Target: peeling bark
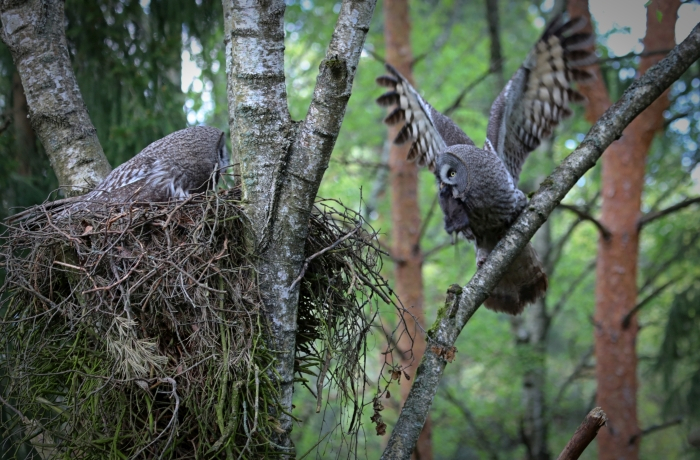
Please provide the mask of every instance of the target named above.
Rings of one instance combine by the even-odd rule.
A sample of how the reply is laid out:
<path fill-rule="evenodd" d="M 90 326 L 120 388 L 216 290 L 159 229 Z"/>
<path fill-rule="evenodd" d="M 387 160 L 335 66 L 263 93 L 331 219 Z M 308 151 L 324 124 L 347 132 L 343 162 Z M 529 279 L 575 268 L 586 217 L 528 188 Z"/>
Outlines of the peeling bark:
<path fill-rule="evenodd" d="M 425 323 L 422 269 L 423 257 L 420 246 L 421 218 L 418 203 L 418 168 L 415 163 L 407 161 L 407 156 L 410 145 L 395 145 L 393 141 L 401 126 L 389 126 L 388 136 L 391 143 L 389 154 L 389 170 L 391 193 L 391 218 L 392 256 L 395 261 L 395 289 L 407 311 L 402 311 L 403 326 L 407 333 L 399 334 L 398 347 L 405 352 L 401 355 L 401 365 L 412 379 L 401 379 L 401 397 L 404 402 L 411 388 L 417 365 L 423 357 L 426 345 L 424 334 Z M 386 60 L 396 68 L 413 84 L 411 67 L 413 60 L 410 38 L 411 25 L 407 0 L 384 0 L 384 14 L 386 53 Z M 428 418 L 419 437 L 413 456 L 414 459 L 427 460 L 432 459 L 431 424 Z"/>
<path fill-rule="evenodd" d="M 445 307 L 440 310 L 437 320 L 428 333 L 429 346 L 418 370 L 414 384 L 383 454 L 382 459 L 408 459 L 430 408 L 446 364 L 445 352 L 453 347 L 456 339 L 463 328 L 514 259 L 557 205 L 585 172 L 592 168 L 608 146 L 621 136 L 623 129 L 640 113 L 665 91 L 700 55 L 700 25 L 697 25 L 686 40 L 671 51 L 669 55 L 632 84 L 615 104 L 596 122 L 580 145 L 542 184 L 526 208 L 496 247 L 485 263 L 463 289 L 455 285 L 450 288 Z"/>
<path fill-rule="evenodd" d="M 298 285 L 292 286 L 304 263 L 304 246 L 308 228 L 308 219 L 320 182 L 327 167 L 344 115 L 356 70 L 376 0 L 344 1 L 325 58 L 321 63 L 313 98 L 305 120 L 299 126 L 293 123 L 288 112 L 284 74 L 284 0 L 274 0 L 263 4 L 251 1 L 223 0 L 227 59 L 229 115 L 234 161 L 240 161 L 241 177 L 247 216 L 251 219 L 259 261 L 256 267 L 259 273 L 260 287 L 271 331 L 269 346 L 276 356 L 275 371 L 281 405 L 286 413 L 272 414 L 279 420 L 280 432 L 273 441 L 277 450 L 290 453 L 293 448 L 289 437 L 292 427 L 291 411 L 297 317 Z"/>
<path fill-rule="evenodd" d="M 639 247 L 639 219 L 647 155 L 654 136 L 663 126 L 663 112 L 670 104 L 666 91 L 626 128 L 621 139 L 609 147 L 603 156 L 602 171 L 602 204 L 600 222 L 609 232 L 609 238 L 599 238 L 596 281 L 596 304 L 594 316 L 597 393 L 597 402 L 610 416 L 609 429 L 602 430 L 598 438 L 600 459 L 639 458 L 639 430 L 637 418 L 637 366 L 636 339 L 638 331 L 637 318 L 627 314 L 635 308 L 637 300 L 637 271 Z M 644 41 L 644 51 L 647 55 L 640 60 L 639 74 L 643 74 L 664 55 L 651 52 L 672 48 L 675 43 L 675 23 L 680 0 L 653 0 L 647 7 L 647 31 Z M 609 95 L 601 81 L 590 85 L 582 85 L 581 92 L 591 100 L 587 114 L 589 119 L 595 118 L 609 102 Z M 579 1 L 570 6 L 588 16 L 587 2 Z"/>
<path fill-rule="evenodd" d="M 66 43 L 64 27 L 64 2 L 59 0 L 4 0 L 0 5 L 0 17 L 2 24 L 0 35 L 10 51 L 21 78 L 29 108 L 30 120 L 47 153 L 60 184 L 67 187 L 67 194 L 77 194 L 95 186 L 110 172 L 111 168 L 102 150 L 95 129 L 90 120 L 72 69 Z"/>

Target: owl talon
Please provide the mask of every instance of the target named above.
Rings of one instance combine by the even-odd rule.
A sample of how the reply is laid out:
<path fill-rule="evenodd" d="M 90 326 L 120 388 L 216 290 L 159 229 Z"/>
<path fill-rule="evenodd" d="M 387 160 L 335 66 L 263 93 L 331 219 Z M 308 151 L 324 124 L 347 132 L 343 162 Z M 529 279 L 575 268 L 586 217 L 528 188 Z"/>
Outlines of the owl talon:
<path fill-rule="evenodd" d="M 477 267 L 477 268 L 481 268 L 485 262 L 486 260 L 486 258 L 478 258 L 476 263 Z"/>

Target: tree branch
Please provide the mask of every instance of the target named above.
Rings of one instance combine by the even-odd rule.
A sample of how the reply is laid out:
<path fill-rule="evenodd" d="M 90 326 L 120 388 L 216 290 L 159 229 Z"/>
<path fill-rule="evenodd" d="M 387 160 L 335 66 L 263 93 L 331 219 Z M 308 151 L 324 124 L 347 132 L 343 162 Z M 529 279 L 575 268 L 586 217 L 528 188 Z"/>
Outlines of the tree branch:
<path fill-rule="evenodd" d="M 576 206 L 560 203 L 557 208 L 568 210 L 576 214 L 580 219 L 592 222 L 598 229 L 605 240 L 609 240 L 611 236 L 610 232 L 600 221 L 584 210 Z"/>
<path fill-rule="evenodd" d="M 582 371 L 588 366 L 588 362 L 592 355 L 593 355 L 594 347 L 590 346 L 586 352 L 580 357 L 574 369 L 561 386 L 553 402 L 552 407 L 557 407 L 561 399 L 565 393 L 569 385 L 570 385 L 577 379 L 578 379 Z"/>
<path fill-rule="evenodd" d="M 499 457 L 497 451 L 488 440 L 488 438 L 485 433 L 476 423 L 476 421 L 471 411 L 462 403 L 461 399 L 457 398 L 448 388 L 443 387 L 443 392 L 446 400 L 447 400 L 460 410 L 467 422 L 471 427 L 474 432 L 476 441 L 479 446 L 480 447 L 487 452 L 489 458 L 493 460 L 498 460 Z"/>
<path fill-rule="evenodd" d="M 588 414 L 576 431 L 571 439 L 567 444 L 557 460 L 574 460 L 578 459 L 585 449 L 596 436 L 600 428 L 607 423 L 607 417 L 605 413 L 600 407 L 596 407 Z"/>
<path fill-rule="evenodd" d="M 596 260 L 594 259 L 580 272 L 579 276 L 572 281 L 566 291 L 562 294 L 549 315 L 549 321 L 556 317 L 571 296 L 576 290 L 581 283 L 593 270 L 596 266 Z"/>
<path fill-rule="evenodd" d="M 649 434 L 683 423 L 683 417 L 679 416 L 669 421 L 659 424 L 651 426 L 640 431 L 640 433 L 631 437 L 630 436 L 629 444 L 631 445 L 635 443 L 638 439 Z"/>
<path fill-rule="evenodd" d="M 455 99 L 452 104 L 443 111 L 441 112 L 445 115 L 448 116 L 461 106 L 463 100 L 466 95 L 473 90 L 476 86 L 482 82 L 497 70 L 491 65 L 485 72 L 480 75 L 475 79 L 464 87 L 464 88 Z"/>
<path fill-rule="evenodd" d="M 95 186 L 110 173 L 111 168 L 104 154 L 93 125 L 90 119 L 71 66 L 64 30 L 64 0 L 26 0 L 22 1 L 3 1 L 0 5 L 0 18 L 2 22 L 1 38 L 10 50 L 25 91 L 31 122 L 45 149 L 60 185 L 66 186 L 69 194 L 77 194 Z"/>
<path fill-rule="evenodd" d="M 663 55 L 667 54 L 670 50 L 668 49 L 659 50 L 647 51 L 639 53 L 632 52 L 622 56 L 608 57 L 609 58 L 600 59 L 596 62 L 599 64 L 605 64 L 609 62 L 618 61 L 638 57 L 648 57 L 658 55 Z"/>
<path fill-rule="evenodd" d="M 700 197 L 696 197 L 694 198 L 690 198 L 662 210 L 654 212 L 651 212 L 641 217 L 638 222 L 638 228 L 641 229 L 646 225 L 656 220 L 667 216 L 668 215 L 685 208 L 696 203 L 700 203 Z"/>
<path fill-rule="evenodd" d="M 543 183 L 526 208 L 496 247 L 484 264 L 464 288 L 450 288 L 445 308 L 440 311 L 436 322 L 427 334 L 431 344 L 419 367 L 415 381 L 383 454 L 382 459 L 408 459 L 428 413 L 447 362 L 445 358 L 463 328 L 503 275 L 511 263 L 557 205 L 585 172 L 593 167 L 604 151 L 612 142 L 620 137 L 624 128 L 640 113 L 657 98 L 700 56 L 700 25 L 697 25 L 686 40 L 677 46 L 668 56 L 631 84 L 618 101 L 596 122 L 580 145 Z"/>
<path fill-rule="evenodd" d="M 679 276 L 670 280 L 657 288 L 648 295 L 642 300 L 624 316 L 621 323 L 623 328 L 626 329 L 629 327 L 632 317 L 640 310 L 652 300 L 662 293 L 665 289 L 679 281 L 680 280 Z"/>

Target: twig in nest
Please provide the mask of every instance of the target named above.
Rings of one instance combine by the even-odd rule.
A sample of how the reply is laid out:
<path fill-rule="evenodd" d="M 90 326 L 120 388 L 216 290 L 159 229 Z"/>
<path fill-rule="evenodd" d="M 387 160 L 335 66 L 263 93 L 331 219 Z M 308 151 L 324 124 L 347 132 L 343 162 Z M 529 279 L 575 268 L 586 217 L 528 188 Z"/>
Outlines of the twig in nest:
<path fill-rule="evenodd" d="M 306 259 L 303 267 L 298 277 L 294 281 L 290 287 L 290 291 L 293 290 L 297 283 L 303 278 L 305 273 L 308 268 L 310 262 L 316 258 L 333 249 L 337 247 L 341 243 L 349 238 L 353 235 L 359 230 L 360 226 L 358 225 L 352 230 L 329 246 L 316 253 L 312 255 Z"/>

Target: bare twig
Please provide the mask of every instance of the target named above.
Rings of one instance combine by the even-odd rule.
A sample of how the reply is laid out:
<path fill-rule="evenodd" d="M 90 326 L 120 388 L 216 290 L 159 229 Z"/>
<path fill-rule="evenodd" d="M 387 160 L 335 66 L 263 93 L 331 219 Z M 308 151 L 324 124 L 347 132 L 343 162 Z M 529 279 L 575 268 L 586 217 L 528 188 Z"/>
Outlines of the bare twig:
<path fill-rule="evenodd" d="M 643 282 L 641 286 L 638 290 L 638 294 L 641 294 L 654 284 L 655 280 L 662 274 L 666 272 L 667 268 L 686 252 L 688 248 L 692 247 L 700 237 L 700 233 L 694 231 L 688 242 L 681 244 L 673 254 L 664 261 L 656 266 Z"/>
<path fill-rule="evenodd" d="M 491 75 L 496 69 L 491 65 L 487 70 L 476 78 L 471 82 L 465 86 L 463 90 L 460 92 L 451 105 L 441 112 L 447 116 L 448 116 L 460 107 L 465 96 L 475 88 L 479 84 Z"/>
<path fill-rule="evenodd" d="M 683 422 L 683 417 L 679 416 L 669 421 L 659 424 L 653 425 L 640 431 L 641 432 L 630 437 L 629 444 L 631 445 L 635 443 L 638 439 L 649 434 L 680 424 Z"/>
<path fill-rule="evenodd" d="M 641 217 L 638 222 L 638 228 L 641 229 L 646 225 L 656 220 L 667 216 L 668 215 L 685 208 L 696 203 L 700 203 L 700 197 L 693 197 L 685 200 L 681 202 L 659 211 L 649 213 Z"/>
<path fill-rule="evenodd" d="M 600 407 L 596 407 L 588 414 L 582 423 L 577 429 L 573 436 L 557 459 L 560 460 L 574 460 L 578 459 L 585 449 L 596 436 L 600 428 L 607 423 L 607 416 Z"/>
<path fill-rule="evenodd" d="M 292 290 L 301 279 L 303 279 L 305 273 L 308 268 L 310 262 L 316 258 L 335 248 L 353 235 L 359 230 L 360 226 L 359 225 L 352 230 L 329 246 L 314 254 L 307 258 L 304 263 L 303 267 L 299 275 L 292 284 L 289 289 Z"/>
<path fill-rule="evenodd" d="M 579 276 L 572 281 L 566 291 L 561 296 L 553 308 L 550 314 L 548 315 L 549 321 L 556 317 L 571 296 L 583 281 L 592 271 L 596 265 L 596 260 L 594 259 L 580 272 Z"/>
<path fill-rule="evenodd" d="M 577 379 L 578 379 L 582 371 L 588 366 L 588 362 L 592 355 L 593 355 L 594 347 L 590 346 L 588 350 L 580 357 L 573 371 L 561 386 L 555 398 L 553 403 L 553 407 L 557 407 L 561 399 L 565 393 L 569 385 L 570 385 Z"/>
<path fill-rule="evenodd" d="M 636 53 L 632 52 L 625 55 L 621 56 L 610 57 L 597 60 L 598 64 L 604 64 L 610 62 L 619 61 L 632 58 L 639 57 L 647 57 L 657 55 L 665 55 L 672 50 L 668 49 L 663 50 L 645 51 L 646 52 Z"/>
<path fill-rule="evenodd" d="M 498 460 L 499 458 L 497 451 L 488 440 L 485 432 L 478 426 L 472 413 L 463 403 L 461 399 L 456 397 L 446 386 L 442 388 L 445 399 L 452 403 L 454 406 L 458 408 L 474 432 L 476 442 L 483 450 L 487 452 L 489 458 L 493 460 Z"/>
<path fill-rule="evenodd" d="M 622 320 L 622 327 L 625 329 L 629 327 L 632 317 L 640 310 L 652 300 L 662 293 L 665 289 L 679 281 L 681 277 L 677 277 L 670 280 L 657 288 L 648 295 L 642 300 L 625 315 Z"/>
<path fill-rule="evenodd" d="M 565 203 L 561 203 L 557 206 L 562 209 L 568 210 L 576 214 L 580 219 L 592 222 L 598 229 L 605 240 L 609 240 L 611 235 L 610 231 L 597 219 L 590 214 L 585 210 L 573 205 L 563 204 Z"/>

